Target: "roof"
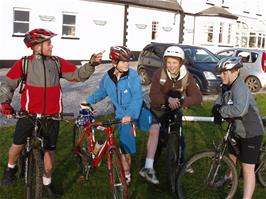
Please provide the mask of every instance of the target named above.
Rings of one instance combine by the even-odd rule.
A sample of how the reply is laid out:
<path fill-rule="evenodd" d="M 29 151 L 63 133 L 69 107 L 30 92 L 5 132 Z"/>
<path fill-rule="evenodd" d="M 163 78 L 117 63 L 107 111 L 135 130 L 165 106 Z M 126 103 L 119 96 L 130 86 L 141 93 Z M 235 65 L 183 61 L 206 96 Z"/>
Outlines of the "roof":
<path fill-rule="evenodd" d="M 227 18 L 233 19 L 237 19 L 239 17 L 231 13 L 225 9 L 221 7 L 215 6 L 211 6 L 213 7 L 210 7 L 200 12 L 196 13 L 197 16 L 215 16 Z"/>
<path fill-rule="evenodd" d="M 148 7 L 160 9 L 173 11 L 177 11 L 179 12 L 183 11 L 182 7 L 181 7 L 177 1 L 178 0 L 97 0 L 99 1 L 103 1 L 113 3 L 120 3 L 132 5 L 136 5 L 146 7 Z"/>

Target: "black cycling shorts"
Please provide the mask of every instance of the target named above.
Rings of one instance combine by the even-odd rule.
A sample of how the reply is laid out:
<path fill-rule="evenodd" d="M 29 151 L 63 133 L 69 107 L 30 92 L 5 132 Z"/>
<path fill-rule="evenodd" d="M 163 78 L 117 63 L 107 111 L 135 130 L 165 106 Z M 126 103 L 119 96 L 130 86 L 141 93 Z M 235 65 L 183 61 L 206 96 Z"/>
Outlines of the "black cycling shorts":
<path fill-rule="evenodd" d="M 38 127 L 39 125 L 39 129 L 44 137 L 44 149 L 47 150 L 55 150 L 58 136 L 59 128 L 59 121 L 53 120 L 42 120 L 42 122 L 39 122 Z M 31 136 L 32 133 L 34 128 L 34 120 L 29 118 L 22 118 L 17 121 L 17 122 L 13 140 L 13 143 L 17 145 L 21 145 L 26 143 L 27 137 Z"/>
<path fill-rule="evenodd" d="M 247 138 L 239 138 L 237 141 L 237 145 L 239 149 L 240 152 L 238 157 L 242 163 L 252 164 L 256 164 L 258 161 L 260 148 L 261 146 L 263 136 L 255 136 L 257 137 Z M 231 145 L 229 143 L 228 148 L 228 152 L 236 156 L 236 154 Z"/>

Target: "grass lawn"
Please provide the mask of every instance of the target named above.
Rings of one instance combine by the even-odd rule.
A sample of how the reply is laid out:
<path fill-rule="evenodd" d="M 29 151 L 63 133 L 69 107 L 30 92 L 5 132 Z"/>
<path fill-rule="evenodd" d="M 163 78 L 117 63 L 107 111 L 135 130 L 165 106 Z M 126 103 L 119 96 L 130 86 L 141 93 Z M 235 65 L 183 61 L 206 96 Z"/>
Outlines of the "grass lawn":
<path fill-rule="evenodd" d="M 108 174 L 107 172 L 106 159 L 101 165 L 99 169 L 90 177 L 89 181 L 81 182 L 78 179 L 78 167 L 76 163 L 77 162 L 72 153 L 72 130 L 73 122 L 71 123 L 62 123 L 57 148 L 57 156 L 53 176 L 53 181 L 57 188 L 62 194 L 61 198 L 68 199 L 108 199 L 112 198 L 110 192 L 108 181 Z M 139 176 L 138 172 L 144 165 L 146 153 L 146 143 L 148 135 L 149 134 L 137 131 L 137 140 L 138 152 L 132 156 L 132 181 L 129 188 L 130 192 L 130 199 L 162 199 L 174 198 L 167 193 L 167 189 L 165 171 L 165 166 L 164 151 L 161 156 L 158 164 L 156 168 L 158 177 L 160 181 L 160 186 L 155 186 L 150 184 L 145 181 Z M 223 135 L 222 127 L 218 127 L 211 123 L 184 122 L 183 126 L 185 134 L 186 144 L 186 152 L 188 156 L 202 149 L 212 148 L 212 140 L 219 142 Z M 0 178 L 3 174 L 2 172 L 6 166 L 8 149 L 12 142 L 14 127 L 1 127 L 0 132 Z M 18 199 L 25 198 L 25 188 L 22 178 L 16 184 L 3 187 L 0 187 L 0 199 Z M 213 102 L 204 102 L 202 106 L 195 107 L 184 111 L 185 115 L 210 116 L 210 110 Z M 266 116 L 266 104 L 265 102 L 266 94 L 260 94 L 255 96 L 262 116 Z M 265 198 L 266 194 L 266 188 L 261 187 L 259 183 L 257 183 L 255 193 L 253 198 Z M 240 179 L 240 184 L 237 192 L 235 198 L 242 198 L 242 179 Z"/>

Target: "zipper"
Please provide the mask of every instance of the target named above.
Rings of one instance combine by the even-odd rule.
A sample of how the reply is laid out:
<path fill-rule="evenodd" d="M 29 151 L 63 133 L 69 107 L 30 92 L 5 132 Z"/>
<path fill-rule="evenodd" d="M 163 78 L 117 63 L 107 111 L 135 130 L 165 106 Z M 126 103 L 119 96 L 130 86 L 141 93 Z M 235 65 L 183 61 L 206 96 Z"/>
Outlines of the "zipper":
<path fill-rule="evenodd" d="M 46 111 L 46 86 L 47 88 L 46 81 L 46 70 L 44 58 L 42 55 L 43 68 L 44 70 L 44 108 L 43 112 L 45 115 Z"/>

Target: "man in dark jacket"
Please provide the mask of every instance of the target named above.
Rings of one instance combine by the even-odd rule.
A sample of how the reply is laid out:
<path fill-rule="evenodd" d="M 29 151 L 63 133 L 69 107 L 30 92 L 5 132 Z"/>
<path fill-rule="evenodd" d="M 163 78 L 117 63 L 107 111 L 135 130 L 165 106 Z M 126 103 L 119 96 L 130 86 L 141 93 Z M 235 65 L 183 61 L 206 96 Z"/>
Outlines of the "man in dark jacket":
<path fill-rule="evenodd" d="M 143 177 L 150 182 L 154 184 L 159 184 L 159 181 L 156 176 L 153 166 L 155 153 L 157 148 L 160 129 L 160 118 L 166 114 L 165 109 L 167 106 L 172 111 L 176 110 L 181 107 L 191 107 L 189 106 L 200 104 L 202 100 L 202 96 L 200 91 L 192 75 L 191 75 L 183 64 L 185 56 L 184 57 L 184 52 L 180 47 L 174 46 L 170 46 L 165 50 L 163 59 L 164 61 L 165 67 L 158 69 L 155 73 L 153 77 L 149 95 L 151 100 L 151 110 L 156 114 L 156 118 L 153 118 L 153 123 L 150 128 L 149 133 L 150 131 L 147 146 L 147 154 L 144 168 L 138 173 Z M 177 93 L 180 95 L 179 97 Z"/>

